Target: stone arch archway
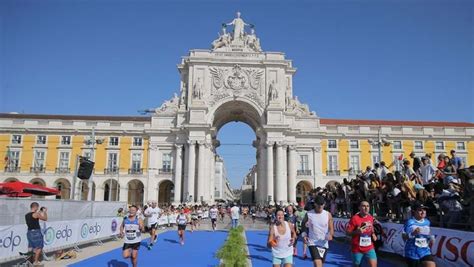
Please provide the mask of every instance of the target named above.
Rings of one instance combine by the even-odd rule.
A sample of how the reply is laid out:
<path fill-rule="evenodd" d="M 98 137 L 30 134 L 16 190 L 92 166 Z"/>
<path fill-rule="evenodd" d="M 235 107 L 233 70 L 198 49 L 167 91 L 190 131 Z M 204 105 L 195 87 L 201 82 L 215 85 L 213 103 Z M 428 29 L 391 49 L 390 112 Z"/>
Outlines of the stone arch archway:
<path fill-rule="evenodd" d="M 119 199 L 120 191 L 120 187 L 116 179 L 108 179 L 103 183 L 104 193 L 103 200 L 106 201 L 118 201 Z"/>
<path fill-rule="evenodd" d="M 174 185 L 172 181 L 168 180 L 164 180 L 159 183 L 158 188 L 158 203 L 161 204 L 168 204 L 174 202 Z"/>
<path fill-rule="evenodd" d="M 19 179 L 12 177 L 5 179 L 4 182 L 14 182 L 19 181 Z"/>
<path fill-rule="evenodd" d="M 37 178 L 39 177 L 35 178 L 34 178 L 29 181 L 29 183 L 41 186 L 46 186 L 46 182 L 41 178 Z M 45 198 L 45 196 L 35 195 L 33 196 L 36 198 Z"/>
<path fill-rule="evenodd" d="M 324 130 L 320 128 L 319 119 L 315 113 L 310 111 L 308 106 L 301 103 L 293 93 L 293 79 L 296 69 L 284 53 L 266 52 L 248 48 L 245 43 L 238 46 L 228 46 L 214 43 L 214 50 L 192 50 L 177 67 L 181 76 L 180 87 L 180 96 L 176 95 L 156 109 L 150 126 L 150 159 L 157 159 L 150 162 L 150 168 L 159 170 L 162 153 L 172 147 L 174 169 L 173 178 L 175 204 L 182 202 L 213 202 L 216 149 L 220 144 L 216 137 L 220 129 L 228 122 L 235 121 L 246 123 L 253 129 L 256 137 L 253 144 L 256 149 L 257 168 L 256 187 L 251 187 L 258 203 L 296 202 L 297 166 L 298 153 L 305 154 L 306 166 L 310 167 L 315 180 L 322 176 L 321 157 L 321 137 Z M 157 189 L 148 187 L 147 196 L 153 195 Z M 159 179 L 166 179 L 156 172 Z"/>
<path fill-rule="evenodd" d="M 71 184 L 68 180 L 64 178 L 59 178 L 61 179 L 57 179 L 54 183 L 55 187 L 60 191 L 60 195 L 58 195 L 57 194 L 56 199 L 70 199 L 71 189 Z"/>
<path fill-rule="evenodd" d="M 144 197 L 144 186 L 142 182 L 139 180 L 135 179 L 128 182 L 128 203 L 132 205 L 143 205 Z"/>
<path fill-rule="evenodd" d="M 305 202 L 309 192 L 313 189 L 312 188 L 311 182 L 307 181 L 301 181 L 297 183 L 296 188 L 296 197 L 297 203 Z"/>
<path fill-rule="evenodd" d="M 42 186 L 46 186 L 46 182 L 41 178 L 34 178 L 30 180 L 29 183 Z"/>

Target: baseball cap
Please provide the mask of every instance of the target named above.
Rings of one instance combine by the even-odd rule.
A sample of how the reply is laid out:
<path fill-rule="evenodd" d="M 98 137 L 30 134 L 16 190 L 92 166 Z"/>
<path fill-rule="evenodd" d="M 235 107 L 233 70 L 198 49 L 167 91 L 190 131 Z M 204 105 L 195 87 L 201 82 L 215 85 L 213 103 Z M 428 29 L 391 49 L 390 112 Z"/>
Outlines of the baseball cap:
<path fill-rule="evenodd" d="M 428 209 L 428 207 L 424 205 L 422 204 L 424 203 L 419 202 L 415 202 L 412 207 L 412 210 L 415 211 L 419 209 L 426 209 L 424 210 Z"/>
<path fill-rule="evenodd" d="M 325 204 L 326 201 L 325 201 L 324 197 L 323 197 L 319 195 L 314 199 L 314 203 L 318 205 L 322 205 Z"/>

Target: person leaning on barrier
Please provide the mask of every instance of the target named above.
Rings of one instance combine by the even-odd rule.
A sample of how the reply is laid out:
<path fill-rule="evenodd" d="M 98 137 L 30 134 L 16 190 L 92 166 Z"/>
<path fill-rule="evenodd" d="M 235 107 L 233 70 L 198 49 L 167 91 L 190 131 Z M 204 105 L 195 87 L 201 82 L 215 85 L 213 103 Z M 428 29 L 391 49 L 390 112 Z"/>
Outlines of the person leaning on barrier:
<path fill-rule="evenodd" d="M 28 247 L 28 253 L 20 253 L 22 256 L 34 254 L 33 260 L 34 258 L 33 265 L 40 265 L 40 258 L 44 245 L 43 236 L 40 225 L 39 220 L 46 221 L 48 220 L 47 212 L 47 208 L 43 206 L 40 210 L 38 202 L 33 202 L 30 206 L 30 211 L 25 215 L 25 219 L 28 229 L 27 233 Z"/>

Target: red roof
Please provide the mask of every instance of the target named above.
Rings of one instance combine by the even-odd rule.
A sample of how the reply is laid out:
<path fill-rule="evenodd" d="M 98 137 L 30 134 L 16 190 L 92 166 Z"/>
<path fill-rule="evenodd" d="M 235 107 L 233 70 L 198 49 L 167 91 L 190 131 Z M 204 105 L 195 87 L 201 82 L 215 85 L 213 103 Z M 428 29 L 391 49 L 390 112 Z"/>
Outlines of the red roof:
<path fill-rule="evenodd" d="M 474 127 L 474 123 L 462 122 L 452 122 L 430 121 L 399 121 L 377 120 L 358 120 L 352 119 L 354 120 L 346 119 L 326 119 L 320 118 L 320 125 L 358 125 L 358 126 L 362 125 L 395 126 L 417 126 L 421 127 L 423 126 L 446 127 Z"/>
<path fill-rule="evenodd" d="M 417 126 L 421 127 L 423 126 L 446 127 L 474 127 L 474 123 L 464 122 L 452 122 L 430 121 L 401 121 L 379 120 L 366 120 L 344 119 L 334 119 L 320 118 L 321 125 L 355 125 L 359 126 L 361 125 L 406 126 Z M 81 120 L 104 121 L 134 121 L 147 122 L 151 121 L 151 116 L 108 116 L 74 115 L 55 115 L 33 114 L 20 114 L 0 113 L 0 118 L 21 119 L 40 119 L 49 120 L 53 119 L 60 120 Z"/>

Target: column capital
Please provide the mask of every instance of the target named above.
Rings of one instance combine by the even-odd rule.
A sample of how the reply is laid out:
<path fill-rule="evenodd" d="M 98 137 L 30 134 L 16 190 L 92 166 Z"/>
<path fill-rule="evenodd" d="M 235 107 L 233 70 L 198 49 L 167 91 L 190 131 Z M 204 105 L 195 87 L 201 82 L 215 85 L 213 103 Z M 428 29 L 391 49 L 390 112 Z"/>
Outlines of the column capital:
<path fill-rule="evenodd" d="M 185 142 L 189 145 L 195 145 L 196 143 L 196 141 L 194 140 L 188 140 Z"/>
<path fill-rule="evenodd" d="M 279 141 L 275 142 L 275 143 L 277 147 L 282 147 L 287 145 L 282 141 Z"/>
<path fill-rule="evenodd" d="M 296 145 L 288 145 L 288 149 L 291 151 L 296 150 Z"/>
<path fill-rule="evenodd" d="M 264 143 L 264 146 L 268 148 L 269 147 L 273 147 L 275 143 L 276 142 L 272 142 L 268 141 Z"/>
<path fill-rule="evenodd" d="M 321 147 L 319 146 L 314 146 L 316 147 L 312 147 L 313 152 L 320 152 L 321 151 Z"/>
<path fill-rule="evenodd" d="M 174 144 L 174 147 L 177 149 L 181 149 L 183 146 L 183 144 Z"/>

